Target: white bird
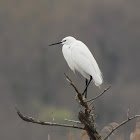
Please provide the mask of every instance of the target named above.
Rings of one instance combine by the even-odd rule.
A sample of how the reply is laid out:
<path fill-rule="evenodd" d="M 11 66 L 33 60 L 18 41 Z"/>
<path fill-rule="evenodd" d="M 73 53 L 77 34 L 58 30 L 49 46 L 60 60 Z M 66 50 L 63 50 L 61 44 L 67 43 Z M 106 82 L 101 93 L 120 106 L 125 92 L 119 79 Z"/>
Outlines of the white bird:
<path fill-rule="evenodd" d="M 61 41 L 57 43 L 50 44 L 49 46 L 55 45 L 58 44 L 63 44 L 62 51 L 64 57 L 67 63 L 71 70 L 75 73 L 75 70 L 79 72 L 86 80 L 86 87 L 84 91 L 83 92 L 83 96 L 85 93 L 85 99 L 87 96 L 87 89 L 91 81 L 92 80 L 95 84 L 95 85 L 100 87 L 103 81 L 102 74 L 95 59 L 92 54 L 88 48 L 84 43 L 80 41 L 75 39 L 74 37 L 69 36 L 67 37 L 66 37 Z"/>

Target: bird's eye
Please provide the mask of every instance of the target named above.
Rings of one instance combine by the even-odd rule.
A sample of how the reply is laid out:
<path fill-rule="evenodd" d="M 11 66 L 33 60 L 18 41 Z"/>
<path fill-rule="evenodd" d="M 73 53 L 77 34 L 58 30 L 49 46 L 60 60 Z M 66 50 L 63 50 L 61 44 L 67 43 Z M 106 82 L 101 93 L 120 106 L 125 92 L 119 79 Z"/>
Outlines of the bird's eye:
<path fill-rule="evenodd" d="M 66 42 L 66 40 L 62 41 L 65 42 Z"/>

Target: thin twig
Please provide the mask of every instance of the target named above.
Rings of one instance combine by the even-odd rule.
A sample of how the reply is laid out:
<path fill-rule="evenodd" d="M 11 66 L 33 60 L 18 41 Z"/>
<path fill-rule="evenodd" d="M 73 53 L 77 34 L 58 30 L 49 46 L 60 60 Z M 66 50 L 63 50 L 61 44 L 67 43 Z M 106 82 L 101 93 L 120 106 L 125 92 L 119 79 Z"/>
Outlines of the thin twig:
<path fill-rule="evenodd" d="M 67 79 L 70 84 L 70 86 L 71 84 L 74 89 L 75 89 L 76 93 L 80 93 L 70 78 L 64 73 Z"/>
<path fill-rule="evenodd" d="M 86 102 L 91 102 L 90 105 L 92 104 L 95 99 L 99 98 L 101 95 L 103 95 L 105 92 L 111 88 L 111 85 L 109 86 L 106 89 L 104 89 L 104 91 L 95 97 L 94 98 L 90 99 L 87 101 Z M 91 101 L 92 101 L 92 102 Z"/>
<path fill-rule="evenodd" d="M 110 135 L 116 130 L 120 127 L 127 123 L 128 122 L 138 117 L 140 117 L 140 115 L 136 115 L 130 118 L 128 116 L 127 120 L 126 120 L 121 123 L 116 127 L 112 129 L 112 131 L 102 140 L 107 140 Z"/>
<path fill-rule="evenodd" d="M 53 123 L 55 119 L 54 118 L 53 111 L 52 113 L 52 117 Z"/>
<path fill-rule="evenodd" d="M 127 119 L 129 119 L 129 111 L 130 111 L 128 107 L 127 114 Z"/>
<path fill-rule="evenodd" d="M 55 123 L 38 120 L 35 120 L 34 118 L 26 116 L 22 114 L 21 113 L 16 107 L 16 109 L 17 113 L 20 118 L 25 121 L 28 122 L 34 123 L 42 125 L 56 126 L 64 127 L 73 128 L 80 129 L 84 130 L 84 128 L 79 126 L 66 124 Z"/>
<path fill-rule="evenodd" d="M 71 120 L 64 118 L 65 121 L 71 122 L 79 124 L 81 124 L 81 122 L 79 121 Z"/>
<path fill-rule="evenodd" d="M 87 109 L 89 109 L 89 107 L 87 103 L 86 101 L 85 103 L 83 96 L 78 90 L 70 78 L 64 73 L 67 79 L 70 84 L 75 90 L 77 94 L 77 98 L 79 102 L 79 104 L 86 108 Z"/>

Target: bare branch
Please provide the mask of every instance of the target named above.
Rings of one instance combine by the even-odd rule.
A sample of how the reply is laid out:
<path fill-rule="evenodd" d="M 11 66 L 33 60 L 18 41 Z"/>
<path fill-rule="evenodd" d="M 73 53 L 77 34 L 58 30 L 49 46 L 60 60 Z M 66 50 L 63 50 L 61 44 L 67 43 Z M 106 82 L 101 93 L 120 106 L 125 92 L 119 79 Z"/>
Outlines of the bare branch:
<path fill-rule="evenodd" d="M 83 95 L 79 92 L 77 88 L 69 77 L 64 73 L 67 79 L 70 84 L 75 90 L 76 91 L 79 102 L 79 104 L 86 108 L 87 109 L 89 109 L 89 107 L 87 103 L 87 102 L 84 101 Z"/>
<path fill-rule="evenodd" d="M 17 113 L 20 118 L 25 121 L 28 122 L 34 123 L 42 125 L 56 126 L 64 127 L 73 128 L 80 129 L 84 130 L 84 128 L 79 126 L 66 124 L 55 123 L 38 120 L 35 120 L 34 118 L 26 116 L 22 114 L 21 113 L 16 107 L 16 109 Z"/>
<path fill-rule="evenodd" d="M 130 111 L 128 107 L 127 114 L 127 120 L 129 117 L 129 111 Z"/>
<path fill-rule="evenodd" d="M 75 89 L 76 93 L 80 93 L 70 78 L 64 73 L 67 79 L 71 86 Z"/>
<path fill-rule="evenodd" d="M 127 116 L 128 117 L 127 120 L 126 120 L 121 123 L 116 127 L 112 129 L 112 131 L 103 139 L 106 140 L 107 140 L 110 135 L 116 130 L 120 127 L 127 123 L 128 122 L 138 117 L 140 117 L 140 115 L 136 115 L 130 118 Z"/>
<path fill-rule="evenodd" d="M 77 94 L 77 98 L 80 105 L 82 105 L 85 109 L 83 113 L 83 111 L 79 111 L 79 113 L 78 117 L 80 121 L 84 126 L 84 130 L 85 129 L 87 133 L 90 138 L 90 140 L 102 140 L 102 139 L 99 133 L 97 132 L 96 127 L 94 121 L 93 115 L 91 115 L 91 109 L 87 102 L 86 103 L 85 99 L 82 94 L 81 94 L 73 83 L 71 79 L 64 73 L 67 79 L 71 86 L 73 86 L 73 87 L 75 90 Z"/>
<path fill-rule="evenodd" d="M 90 105 L 94 102 L 95 99 L 99 98 L 101 95 L 103 95 L 105 92 L 111 88 L 111 85 L 106 88 L 106 89 L 104 89 L 104 91 L 102 93 L 91 99 L 88 100 L 87 102 L 91 102 Z M 91 101 L 92 101 L 92 102 Z"/>
<path fill-rule="evenodd" d="M 71 120 L 64 118 L 65 121 L 71 122 L 79 124 L 81 124 L 81 122 L 79 121 Z"/>
<path fill-rule="evenodd" d="M 94 120 L 92 115 L 89 114 L 91 113 L 87 114 L 82 111 L 79 111 L 79 113 L 78 117 L 81 122 L 84 126 L 85 129 L 87 133 L 90 138 L 90 140 L 102 140 L 102 138 L 98 131 L 97 132 L 97 128 L 96 128 Z"/>
<path fill-rule="evenodd" d="M 54 118 L 53 111 L 52 113 L 52 117 L 53 123 L 55 119 Z"/>

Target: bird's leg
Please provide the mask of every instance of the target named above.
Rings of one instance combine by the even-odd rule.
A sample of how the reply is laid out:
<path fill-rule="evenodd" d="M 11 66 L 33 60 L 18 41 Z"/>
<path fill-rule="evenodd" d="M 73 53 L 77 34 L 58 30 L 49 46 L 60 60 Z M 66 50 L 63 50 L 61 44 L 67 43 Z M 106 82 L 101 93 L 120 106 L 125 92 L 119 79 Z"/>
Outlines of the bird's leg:
<path fill-rule="evenodd" d="M 86 86 L 87 88 L 88 83 L 88 79 L 85 80 Z M 84 94 L 85 94 L 85 99 L 87 96 L 87 89 Z"/>
<path fill-rule="evenodd" d="M 90 78 L 89 83 L 87 79 L 86 80 L 86 87 L 83 93 L 81 94 L 84 95 L 85 93 L 85 98 L 87 98 L 87 89 L 92 79 L 92 76 L 90 76 Z"/>

